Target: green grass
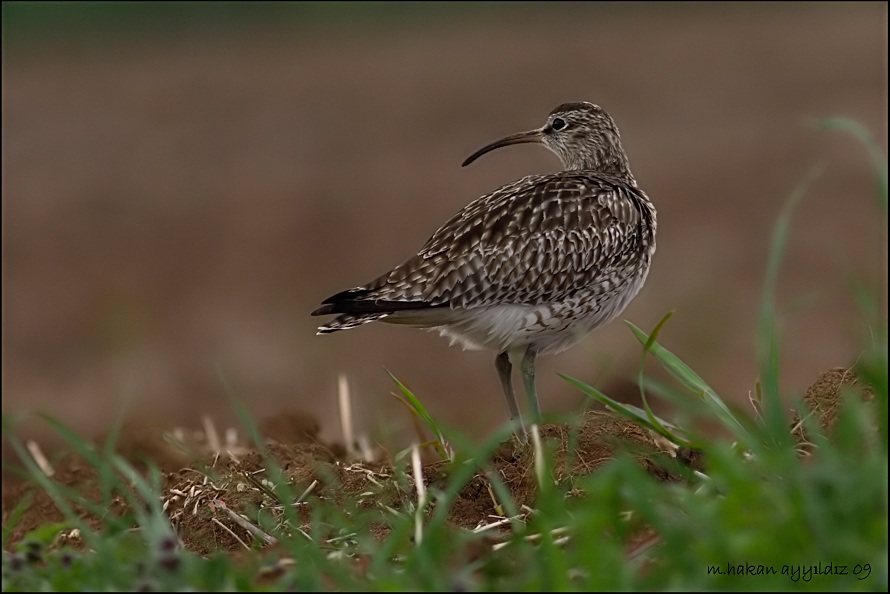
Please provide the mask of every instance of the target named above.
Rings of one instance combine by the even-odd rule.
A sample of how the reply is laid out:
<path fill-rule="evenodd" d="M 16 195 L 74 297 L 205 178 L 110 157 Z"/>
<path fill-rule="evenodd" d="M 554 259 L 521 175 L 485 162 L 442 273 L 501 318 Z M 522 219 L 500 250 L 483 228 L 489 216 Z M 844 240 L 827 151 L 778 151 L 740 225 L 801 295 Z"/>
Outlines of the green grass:
<path fill-rule="evenodd" d="M 639 372 L 644 409 L 623 405 L 577 380 L 567 379 L 591 396 L 686 447 L 698 448 L 707 464 L 702 473 L 676 466 L 685 482 L 660 483 L 626 455 L 568 486 L 541 479 L 533 513 L 522 520 L 514 519 L 497 539 L 455 528 L 446 521 L 448 508 L 475 473 L 490 470 L 489 460 L 510 431 L 508 425 L 477 447 L 458 435 L 447 435 L 453 449 L 447 482 L 426 492 L 427 506 L 419 511 L 410 498 L 396 512 L 310 497 L 310 520 L 304 534 L 295 529 L 302 522 L 292 506 L 267 530 L 280 542 L 272 554 L 198 556 L 181 549 L 160 505 L 160 477 L 157 472 L 139 473 L 113 451 L 114 432 L 104 448 L 95 448 L 57 422 L 53 426 L 98 473 L 103 501 L 93 504 L 41 474 L 6 417 L 3 430 L 32 476 L 65 513 L 65 523 L 39 528 L 14 545 L 10 541 L 15 525 L 15 509 L 4 525 L 3 590 L 217 590 L 297 589 L 374 590 L 604 590 L 888 590 L 887 321 L 880 295 L 859 296 L 872 334 L 855 369 L 875 397 L 869 403 L 855 397 L 845 397 L 830 437 L 810 415 L 802 419 L 814 451 L 803 458 L 791 436 L 778 379 L 781 370 L 774 293 L 794 203 L 804 196 L 806 184 L 793 194 L 777 222 L 762 297 L 757 346 L 761 364 L 760 405 L 756 414 L 729 407 L 694 368 L 657 343 L 657 336 L 684 329 L 667 325 L 667 316 L 651 333 L 629 326 L 643 346 L 640 357 L 655 359 L 676 381 L 674 386 L 656 382 Z M 718 422 L 730 438 L 717 441 L 654 416 L 647 403 L 655 395 L 668 398 L 690 418 L 703 418 Z M 124 518 L 108 517 L 101 530 L 93 530 L 76 514 L 75 505 L 107 510 L 113 497 L 123 497 L 134 511 Z M 272 495 L 281 502 L 295 501 L 297 492 L 267 455 Z M 397 381 L 406 403 L 445 445 L 445 435 L 414 394 Z M 886 223 L 886 159 L 874 158 L 878 204 Z M 489 472 L 494 492 L 508 515 L 517 516 L 517 506 L 503 482 Z M 394 478 L 403 493 L 414 493 L 410 456 L 404 457 Z M 87 550 L 78 552 L 60 543 L 60 532 L 79 529 Z M 539 453 L 539 477 L 549 477 L 553 457 L 546 442 Z M 263 442 L 249 417 L 236 401 L 240 416 L 258 444 Z M 855 124 L 833 121 L 829 127 L 856 134 Z M 389 531 L 380 542 L 371 527 L 385 524 Z M 639 539 L 648 526 L 658 534 L 658 539 Z M 275 565 L 278 557 L 292 559 L 285 565 Z"/>

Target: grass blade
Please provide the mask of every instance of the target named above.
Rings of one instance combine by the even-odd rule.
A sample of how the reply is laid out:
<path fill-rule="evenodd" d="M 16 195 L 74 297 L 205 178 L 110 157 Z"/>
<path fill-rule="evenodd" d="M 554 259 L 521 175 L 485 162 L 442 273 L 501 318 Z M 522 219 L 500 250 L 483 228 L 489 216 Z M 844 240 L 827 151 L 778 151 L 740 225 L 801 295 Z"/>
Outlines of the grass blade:
<path fill-rule="evenodd" d="M 661 425 L 660 420 L 656 417 L 649 404 L 646 394 L 644 379 L 645 362 L 648 354 L 655 342 L 658 334 L 673 314 L 673 311 L 669 311 L 658 323 L 643 346 L 641 354 L 637 377 L 639 390 L 642 402 L 649 421 L 654 425 Z M 658 432 L 663 434 L 668 432 L 666 429 Z"/>
<path fill-rule="evenodd" d="M 863 125 L 855 121 L 845 118 L 837 117 L 817 120 L 814 125 L 819 129 L 841 131 L 858 139 L 865 147 L 868 152 L 875 176 L 876 192 L 885 220 L 888 214 L 888 174 L 887 159 L 879 145 Z"/>
<path fill-rule="evenodd" d="M 694 394 L 698 395 L 705 401 L 718 417 L 739 439 L 750 440 L 750 434 L 711 387 L 685 363 L 668 350 L 655 342 L 649 345 L 649 351 L 673 377 Z M 650 336 L 630 322 L 626 322 L 638 340 L 645 345 L 649 342 Z"/>
<path fill-rule="evenodd" d="M 764 420 L 767 430 L 774 439 L 790 438 L 786 429 L 787 422 L 782 411 L 779 380 L 780 336 L 776 323 L 774 300 L 781 262 L 786 247 L 792 212 L 811 185 L 821 173 L 822 167 L 816 167 L 810 171 L 792 192 L 786 201 L 774 227 L 769 253 L 766 276 L 763 287 L 757 327 L 758 345 L 758 357 L 760 365 L 763 392 Z"/>
<path fill-rule="evenodd" d="M 401 382 L 390 371 L 386 370 L 387 373 L 396 384 L 404 396 L 404 401 L 396 395 L 393 395 L 407 406 L 411 411 L 424 421 L 434 434 L 439 445 L 435 447 L 443 460 L 453 460 L 453 455 L 442 431 L 438 425 L 427 411 L 418 398 Z"/>
<path fill-rule="evenodd" d="M 694 444 L 685 438 L 678 435 L 671 430 L 686 434 L 675 426 L 653 415 L 654 421 L 650 420 L 650 415 L 644 410 L 632 405 L 618 402 L 609 397 L 598 389 L 570 376 L 560 373 L 558 375 L 588 396 L 602 403 L 608 408 L 617 414 L 651 430 L 679 445 L 687 447 L 694 447 Z"/>

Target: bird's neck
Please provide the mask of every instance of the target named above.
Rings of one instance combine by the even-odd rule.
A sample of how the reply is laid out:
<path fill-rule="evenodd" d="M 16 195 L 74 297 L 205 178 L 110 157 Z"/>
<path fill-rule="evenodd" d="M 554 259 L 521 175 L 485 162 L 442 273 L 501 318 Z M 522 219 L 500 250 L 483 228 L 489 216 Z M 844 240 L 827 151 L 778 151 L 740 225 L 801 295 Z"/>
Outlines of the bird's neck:
<path fill-rule="evenodd" d="M 593 147 L 588 151 L 574 153 L 565 157 L 564 165 L 567 170 L 590 171 L 617 177 L 626 181 L 633 186 L 637 185 L 635 180 L 630 170 L 628 159 L 622 147 L 618 144 L 611 147 L 605 148 L 601 146 Z"/>

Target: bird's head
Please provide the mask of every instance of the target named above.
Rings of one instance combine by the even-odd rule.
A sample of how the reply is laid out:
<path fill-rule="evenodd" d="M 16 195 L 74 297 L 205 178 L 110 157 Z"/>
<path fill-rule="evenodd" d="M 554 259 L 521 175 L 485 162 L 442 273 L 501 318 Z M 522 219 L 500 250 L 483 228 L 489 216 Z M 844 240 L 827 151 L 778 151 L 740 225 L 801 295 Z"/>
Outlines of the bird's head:
<path fill-rule="evenodd" d="M 481 148 L 464 161 L 462 166 L 468 165 L 484 154 L 500 147 L 522 143 L 541 143 L 558 156 L 566 170 L 591 170 L 621 175 L 630 176 L 627 158 L 622 147 L 617 127 L 611 116 L 599 106 L 588 102 L 573 102 L 560 105 L 551 111 L 542 127 L 502 138 Z"/>

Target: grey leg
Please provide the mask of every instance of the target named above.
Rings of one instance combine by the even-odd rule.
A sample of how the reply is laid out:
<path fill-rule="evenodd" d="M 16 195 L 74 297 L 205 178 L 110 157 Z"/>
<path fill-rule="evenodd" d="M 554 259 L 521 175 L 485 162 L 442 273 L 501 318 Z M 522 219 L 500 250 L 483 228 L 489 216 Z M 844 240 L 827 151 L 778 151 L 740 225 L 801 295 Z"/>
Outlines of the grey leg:
<path fill-rule="evenodd" d="M 519 419 L 523 435 L 525 432 L 525 428 L 519 408 L 513 387 L 511 374 L 512 370 L 512 366 L 507 352 L 502 352 L 496 358 L 495 363 L 506 399 L 510 415 L 512 421 Z"/>
<path fill-rule="evenodd" d="M 536 392 L 535 381 L 535 361 L 537 353 L 533 346 L 529 346 L 524 355 L 520 368 L 523 381 L 523 385 L 530 410 L 531 417 L 533 423 L 539 423 L 541 418 L 540 408 Z"/>

